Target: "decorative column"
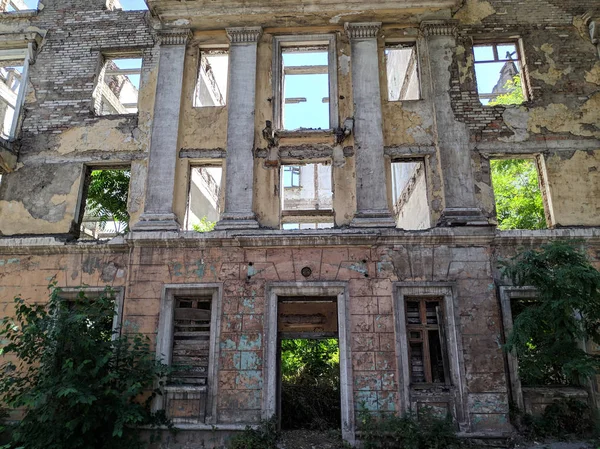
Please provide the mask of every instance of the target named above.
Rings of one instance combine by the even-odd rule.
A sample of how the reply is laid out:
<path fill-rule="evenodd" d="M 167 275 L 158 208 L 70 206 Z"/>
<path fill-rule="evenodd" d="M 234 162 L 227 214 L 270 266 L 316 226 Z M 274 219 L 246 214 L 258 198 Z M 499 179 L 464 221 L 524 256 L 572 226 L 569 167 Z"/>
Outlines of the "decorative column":
<path fill-rule="evenodd" d="M 350 227 L 395 227 L 395 222 L 388 207 L 385 168 L 383 127 L 379 71 L 379 63 L 377 37 L 382 23 L 346 23 L 345 27 L 351 43 L 352 79 L 354 106 L 354 136 L 356 160 L 356 188 L 357 210 Z"/>
<path fill-rule="evenodd" d="M 451 65 L 455 55 L 457 27 L 453 21 L 429 21 L 421 23 L 421 30 L 426 38 L 431 77 L 431 88 L 437 139 L 437 148 L 442 170 L 445 205 L 439 224 L 447 226 L 460 225 L 488 225 L 488 221 L 477 206 L 474 190 L 474 179 L 471 164 L 471 158 L 469 146 L 469 133 L 466 124 L 457 120 L 451 105 L 450 91 L 451 83 Z"/>
<path fill-rule="evenodd" d="M 175 183 L 175 172 L 178 155 L 177 147 L 185 54 L 186 45 L 191 33 L 188 29 L 158 31 L 160 46 L 158 73 L 149 157 L 144 211 L 140 217 L 140 221 L 133 226 L 133 231 L 148 231 L 163 230 L 178 231 L 180 227 L 173 212 L 174 189 Z"/>
<path fill-rule="evenodd" d="M 255 127 L 255 105 L 257 61 L 257 44 L 262 32 L 261 27 L 245 27 L 243 28 L 228 28 L 226 31 L 230 41 L 229 56 L 229 86 L 227 98 L 228 120 L 226 158 L 224 210 L 220 221 L 216 225 L 216 230 L 235 229 L 248 229 L 259 228 L 253 212 L 253 200 L 254 160 L 253 155 Z"/>

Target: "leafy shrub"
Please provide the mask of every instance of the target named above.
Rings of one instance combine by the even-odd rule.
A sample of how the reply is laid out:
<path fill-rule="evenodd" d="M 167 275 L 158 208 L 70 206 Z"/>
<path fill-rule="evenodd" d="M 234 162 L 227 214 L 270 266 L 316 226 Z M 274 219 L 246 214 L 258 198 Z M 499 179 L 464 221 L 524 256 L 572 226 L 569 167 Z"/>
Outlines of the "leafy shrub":
<path fill-rule="evenodd" d="M 548 406 L 540 416 L 535 416 L 525 413 L 515 408 L 511 408 L 511 421 L 521 435 L 530 440 L 554 437 L 559 438 L 563 438 L 571 435 L 579 438 L 596 435 L 598 434 L 599 426 L 597 411 L 586 402 L 572 398 L 558 400 Z"/>
<path fill-rule="evenodd" d="M 533 250 L 526 251 L 504 264 L 504 274 L 512 279 L 514 286 L 534 286 L 537 290 L 537 299 L 526 306 L 516 318 L 505 347 L 509 351 L 514 351 L 519 361 L 519 375 L 525 385 L 565 384 L 582 385 L 600 370 L 600 356 L 584 352 L 580 343 L 585 340 L 600 344 L 600 273 L 590 263 L 584 253 L 568 243 L 554 242 Z"/>
<path fill-rule="evenodd" d="M 339 379 L 339 348 L 337 339 L 314 340 L 310 339 L 291 339 L 282 341 L 281 365 L 282 377 L 282 429 L 316 429 L 321 430 L 341 428 L 341 417 Z"/>
<path fill-rule="evenodd" d="M 279 433 L 277 429 L 277 422 L 274 416 L 272 419 L 261 421 L 260 425 L 255 429 L 249 426 L 246 427 L 244 431 L 231 439 L 228 445 L 228 449 L 277 449 L 277 441 L 279 438 Z"/>
<path fill-rule="evenodd" d="M 359 414 L 361 437 L 365 449 L 457 449 L 461 447 L 457 438 L 454 425 L 450 416 L 443 418 L 437 417 L 428 407 L 420 410 L 419 415 L 409 414 L 402 416 L 390 414 L 376 416 L 363 408 Z"/>
<path fill-rule="evenodd" d="M 74 302 L 61 298 L 60 290 L 52 285 L 50 299 L 46 304 L 28 304 L 19 297 L 15 298 L 15 318 L 2 320 L 0 338 L 8 342 L 0 349 L 0 354 L 7 355 L 6 361 L 0 369 L 0 394 L 9 407 L 26 409 L 23 420 L 14 428 L 12 437 L 14 445 L 34 449 L 129 449 L 142 447 L 138 425 L 165 423 L 164 415 L 152 413 L 150 407 L 152 400 L 160 391 L 154 388 L 166 374 L 165 367 L 156 361 L 147 337 L 134 333 L 113 335 L 112 324 L 115 313 L 114 295 L 108 289 L 100 296 L 90 300 L 82 290 Z"/>

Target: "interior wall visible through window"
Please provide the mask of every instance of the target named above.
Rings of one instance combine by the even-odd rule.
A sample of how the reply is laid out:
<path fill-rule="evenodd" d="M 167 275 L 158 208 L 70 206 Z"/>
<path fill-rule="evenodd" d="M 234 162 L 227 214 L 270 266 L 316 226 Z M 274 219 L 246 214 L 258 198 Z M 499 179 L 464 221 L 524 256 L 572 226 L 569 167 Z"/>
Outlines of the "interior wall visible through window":
<path fill-rule="evenodd" d="M 116 56 L 114 57 L 105 57 L 104 63 L 94 95 L 95 100 L 94 107 L 96 114 L 101 115 L 133 114 L 138 112 L 138 100 L 140 84 L 142 62 L 142 58 L 138 57 L 124 56 L 122 57 Z"/>
<path fill-rule="evenodd" d="M 187 208 L 184 228 L 187 230 L 194 230 L 200 232 L 207 232 L 212 230 L 219 219 L 222 209 L 222 194 L 221 190 L 222 174 L 222 166 L 201 165 L 203 166 L 192 166 L 190 169 L 190 178 Z"/>
<path fill-rule="evenodd" d="M 478 93 L 481 103 L 485 105 L 506 104 L 520 104 L 527 100 L 524 85 L 525 81 L 522 71 L 523 61 L 518 42 L 477 43 L 473 47 L 474 61 Z"/>
<path fill-rule="evenodd" d="M 413 230 L 426 229 L 431 227 L 429 202 L 428 201 L 425 165 L 423 161 L 395 161 L 391 163 L 391 174 L 393 206 L 397 227 L 402 229 Z"/>
<path fill-rule="evenodd" d="M 194 92 L 193 103 L 193 107 L 199 107 L 222 106 L 226 105 L 227 96 L 229 55 L 227 50 L 208 50 L 201 49 L 199 63 L 197 80 Z"/>
<path fill-rule="evenodd" d="M 415 43 L 400 43 L 398 44 L 386 44 L 385 51 L 388 97 L 388 101 L 395 101 L 416 100 L 420 99 L 420 90 L 417 47 Z"/>

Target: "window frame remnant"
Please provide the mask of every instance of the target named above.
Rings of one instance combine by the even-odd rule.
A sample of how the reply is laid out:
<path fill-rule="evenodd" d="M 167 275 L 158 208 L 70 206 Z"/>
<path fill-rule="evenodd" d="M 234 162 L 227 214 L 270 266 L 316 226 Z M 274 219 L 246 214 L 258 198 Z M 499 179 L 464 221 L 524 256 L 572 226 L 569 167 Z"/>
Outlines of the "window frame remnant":
<path fill-rule="evenodd" d="M 328 69 L 327 71 L 329 83 L 329 129 L 316 129 L 313 131 L 329 131 L 340 126 L 339 125 L 337 67 L 337 56 L 336 38 L 334 34 L 315 34 L 313 35 L 299 35 L 277 36 L 273 37 L 273 96 L 272 100 L 273 106 L 273 125 L 275 130 L 291 131 L 293 130 L 284 128 L 283 114 L 284 110 L 284 80 L 283 53 L 285 49 L 308 49 L 321 47 L 325 47 L 328 54 Z M 301 97 L 296 99 L 289 99 L 301 101 Z M 293 69 L 302 70 L 299 66 Z"/>
<path fill-rule="evenodd" d="M 524 58 L 523 46 L 521 39 L 493 39 L 474 42 L 472 47 L 473 67 L 478 97 L 483 106 L 487 106 L 487 103 L 483 103 L 482 100 L 492 101 L 503 93 L 499 94 L 480 92 L 477 80 L 477 67 L 486 64 L 503 63 L 513 62 L 517 66 L 518 74 L 520 75 L 523 98 L 523 103 L 530 100 L 531 94 L 526 73 L 526 64 Z M 482 60 L 478 60 L 474 49 L 483 47 L 492 47 L 493 59 Z M 499 56 L 498 47 L 505 46 L 514 46 L 515 50 L 515 59 L 512 56 L 503 58 Z"/>
<path fill-rule="evenodd" d="M 208 283 L 204 284 L 164 284 L 163 290 L 156 346 L 156 355 L 157 359 L 170 366 L 173 358 L 173 347 L 175 336 L 176 298 L 210 298 L 211 304 L 210 317 L 209 346 L 207 376 L 207 385 L 194 386 L 190 385 L 166 385 L 164 395 L 155 397 L 153 410 L 168 410 L 171 402 L 183 399 L 188 400 L 194 403 L 205 397 L 205 408 L 204 419 L 199 418 L 176 418 L 171 420 L 176 424 L 193 424 L 199 428 L 211 429 L 217 421 L 217 401 L 220 352 L 219 341 L 221 329 L 221 321 L 223 288 L 221 283 Z"/>
<path fill-rule="evenodd" d="M 394 306 L 398 313 L 395 314 L 396 348 L 399 370 L 399 384 L 400 404 L 403 404 L 404 412 L 417 411 L 420 403 L 446 401 L 449 409 L 455 413 L 455 418 L 461 428 L 468 428 L 468 422 L 466 375 L 458 313 L 456 305 L 458 301 L 453 283 L 439 282 L 394 282 Z M 441 298 L 441 304 L 443 311 L 443 325 L 446 337 L 446 347 L 448 358 L 448 382 L 443 384 L 431 384 L 425 385 L 412 383 L 410 373 L 409 338 L 406 316 L 406 298 L 433 298 Z"/>
<path fill-rule="evenodd" d="M 410 41 L 408 42 L 385 42 L 384 53 L 386 66 L 387 98 L 387 102 L 401 102 L 422 100 L 420 62 L 418 46 L 416 41 Z M 388 51 L 407 50 L 412 49 L 411 55 L 408 62 L 401 87 L 398 93 L 398 98 L 392 98 L 390 87 L 390 76 L 393 69 L 389 64 Z M 405 98 L 409 87 L 415 76 L 417 89 L 416 98 Z"/>
<path fill-rule="evenodd" d="M 406 325 L 408 336 L 408 340 L 409 360 L 411 372 L 411 386 L 438 385 L 449 385 L 450 379 L 448 365 L 448 357 L 446 343 L 443 313 L 443 297 L 432 297 L 423 296 L 419 297 L 405 297 L 406 317 Z M 434 380 L 434 374 L 435 370 L 432 360 L 432 343 L 431 332 L 438 332 L 439 348 L 440 352 L 438 356 L 442 364 L 442 373 L 443 379 L 439 381 Z M 413 362 L 417 352 L 412 349 L 417 345 L 421 345 L 421 364 L 423 368 L 423 375 L 424 381 L 417 381 L 415 377 L 416 364 Z M 413 319 L 410 303 L 417 304 L 417 317 L 420 323 L 411 323 L 411 318 Z M 430 311 L 428 305 L 438 303 L 433 312 Z"/>
<path fill-rule="evenodd" d="M 19 85 L 16 92 L 6 86 L 12 93 L 16 94 L 15 103 L 13 110 L 13 115 L 9 131 L 5 139 L 12 142 L 17 136 L 17 132 L 24 104 L 28 81 L 29 65 L 34 62 L 34 48 L 32 43 L 28 43 L 27 45 L 20 48 L 4 49 L 0 49 L 0 65 L 3 67 L 23 67 L 20 74 Z M 7 108 L 12 106 L 7 103 Z M 22 62 L 21 66 L 16 65 Z M 1 131 L 4 132 L 4 127 Z"/>
<path fill-rule="evenodd" d="M 537 298 L 537 288 L 529 286 L 518 287 L 510 286 L 500 286 L 499 291 L 503 328 L 503 338 L 505 342 L 512 329 L 514 320 L 512 312 L 511 301 L 523 299 L 530 300 Z M 518 358 L 511 352 L 505 352 L 508 368 L 511 399 L 521 410 L 524 410 L 524 401 L 521 381 L 518 372 Z"/>
<path fill-rule="evenodd" d="M 195 108 L 218 107 L 223 107 L 227 106 L 227 93 L 229 85 L 229 48 L 217 48 L 211 47 L 209 48 L 200 48 L 198 58 L 198 67 L 195 84 L 192 105 Z M 213 56 L 226 56 L 228 60 L 227 65 L 227 70 L 225 84 L 225 90 L 223 93 L 213 71 L 209 59 Z M 212 90 L 209 89 L 209 93 L 212 99 L 215 104 L 201 104 L 199 90 L 203 79 L 206 85 L 211 85 Z"/>
<path fill-rule="evenodd" d="M 300 188 L 301 186 L 300 181 L 301 165 L 283 165 L 283 172 L 282 183 L 284 188 Z M 286 172 L 290 173 L 289 174 L 290 183 L 286 183 Z"/>
<path fill-rule="evenodd" d="M 96 116 L 135 115 L 139 113 L 139 96 L 142 86 L 142 73 L 144 61 L 141 52 L 133 52 L 129 53 L 103 53 L 101 56 L 101 67 L 93 94 L 93 111 Z M 110 76 L 123 76 L 126 80 L 118 89 L 122 89 L 128 82 L 137 92 L 135 104 L 131 103 L 121 103 L 120 99 L 112 90 L 106 80 Z M 110 63 L 119 60 L 140 60 L 140 68 L 115 68 L 107 69 Z M 140 77 L 139 86 L 136 88 L 129 78 L 130 75 Z M 106 105 L 116 112 L 104 112 Z M 131 112 L 127 109 L 135 109 Z"/>

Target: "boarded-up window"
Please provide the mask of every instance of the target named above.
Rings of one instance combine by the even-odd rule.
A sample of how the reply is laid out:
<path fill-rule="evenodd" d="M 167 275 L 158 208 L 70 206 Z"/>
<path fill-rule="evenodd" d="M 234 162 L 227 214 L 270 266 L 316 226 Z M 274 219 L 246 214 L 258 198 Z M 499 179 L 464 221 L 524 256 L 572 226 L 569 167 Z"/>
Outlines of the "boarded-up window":
<path fill-rule="evenodd" d="M 181 297 L 176 299 L 174 319 L 174 328 L 173 343 L 171 384 L 203 386 L 208 384 L 208 374 L 210 339 L 211 311 L 212 297 L 201 297 L 195 298 Z"/>
<path fill-rule="evenodd" d="M 411 384 L 425 383 L 444 384 L 449 382 L 448 366 L 445 336 L 442 313 L 442 298 L 437 298 L 427 297 L 423 298 L 406 298 L 406 319 L 409 344 L 409 349 L 411 380 Z"/>

